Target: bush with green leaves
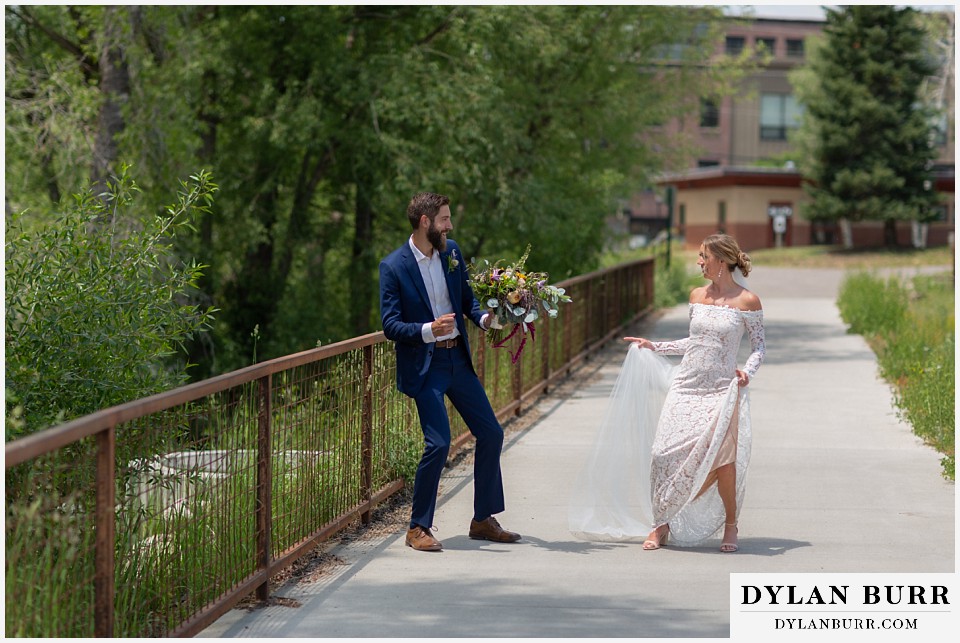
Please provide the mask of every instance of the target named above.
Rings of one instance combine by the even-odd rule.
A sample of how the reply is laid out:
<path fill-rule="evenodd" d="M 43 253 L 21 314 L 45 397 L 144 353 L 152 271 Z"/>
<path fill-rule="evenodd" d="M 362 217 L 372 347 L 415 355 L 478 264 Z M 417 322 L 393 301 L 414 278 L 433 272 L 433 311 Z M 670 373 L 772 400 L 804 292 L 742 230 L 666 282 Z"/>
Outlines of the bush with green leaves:
<path fill-rule="evenodd" d="M 851 332 L 864 335 L 895 334 L 900 330 L 906 319 L 908 292 L 898 279 L 891 278 L 884 282 L 873 275 L 863 272 L 849 274 L 841 285 L 839 295 L 840 309 L 843 321 L 848 324 Z"/>
<path fill-rule="evenodd" d="M 849 275 L 841 286 L 838 302 L 842 318 L 850 327 L 850 332 L 862 334 L 876 354 L 881 375 L 895 387 L 895 401 L 900 417 L 911 424 L 915 433 L 945 456 L 941 460 L 945 477 L 955 480 L 955 341 L 954 288 L 950 272 L 937 275 L 915 277 L 909 284 L 893 277 L 885 282 L 871 274 L 859 273 Z"/>
<path fill-rule="evenodd" d="M 193 302 L 195 288 L 205 266 L 183 261 L 174 251 L 174 239 L 199 213 L 209 211 L 217 187 L 204 170 L 181 182 L 176 202 L 145 223 L 135 217 L 137 186 L 124 165 L 103 194 L 94 194 L 89 190 L 77 195 L 55 223 L 34 231 L 24 231 L 21 213 L 8 220 L 6 247 L 6 441 L 12 440 L 59 422 L 162 391 L 185 381 L 187 364 L 176 355 L 187 339 L 209 327 L 214 309 Z"/>
<path fill-rule="evenodd" d="M 669 266 L 667 265 L 664 257 L 658 255 L 654 278 L 654 301 L 656 308 L 666 308 L 685 303 L 689 301 L 690 291 L 694 288 L 703 284 L 703 275 L 688 272 L 686 264 L 678 257 L 674 257 Z"/>

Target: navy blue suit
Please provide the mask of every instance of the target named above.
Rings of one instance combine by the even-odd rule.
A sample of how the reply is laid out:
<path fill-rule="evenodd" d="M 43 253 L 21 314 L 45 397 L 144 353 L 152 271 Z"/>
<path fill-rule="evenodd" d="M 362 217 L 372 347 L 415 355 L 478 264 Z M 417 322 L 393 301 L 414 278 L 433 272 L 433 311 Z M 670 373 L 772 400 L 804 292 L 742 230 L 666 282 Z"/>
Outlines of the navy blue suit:
<path fill-rule="evenodd" d="M 464 259 L 456 243 L 448 239 L 446 251 L 440 254 L 441 264 L 460 335 L 458 345 L 448 349 L 437 347 L 435 343 L 425 343 L 422 337 L 422 325 L 433 321 L 434 317 L 427 291 L 416 260 L 408 241 L 380 262 L 380 304 L 383 329 L 386 337 L 395 342 L 398 389 L 415 400 L 424 436 L 424 451 L 415 478 L 411 526 L 432 527 L 440 478 L 450 447 L 450 427 L 444 397 L 449 398 L 477 440 L 474 470 L 474 519 L 479 521 L 504 510 L 504 502 L 500 466 L 503 432 L 473 366 L 469 351 L 464 314 L 480 326 L 483 312 L 470 287 Z M 454 250 L 459 264 L 450 270 L 449 257 Z"/>

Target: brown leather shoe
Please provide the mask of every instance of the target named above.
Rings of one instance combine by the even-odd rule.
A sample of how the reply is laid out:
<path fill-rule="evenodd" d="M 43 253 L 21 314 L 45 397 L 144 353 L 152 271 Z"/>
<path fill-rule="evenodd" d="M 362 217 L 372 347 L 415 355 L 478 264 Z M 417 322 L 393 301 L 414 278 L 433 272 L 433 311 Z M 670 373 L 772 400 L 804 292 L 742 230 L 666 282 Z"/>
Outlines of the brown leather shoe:
<path fill-rule="evenodd" d="M 412 528 L 408 529 L 405 541 L 406 545 L 420 551 L 442 551 L 442 544 L 431 534 L 429 530 L 419 525 L 417 525 Z"/>
<path fill-rule="evenodd" d="M 491 516 L 482 521 L 471 520 L 469 532 L 469 537 L 473 539 L 482 539 L 496 542 L 509 543 L 515 542 L 521 539 L 520 534 L 504 530 L 493 516 Z"/>

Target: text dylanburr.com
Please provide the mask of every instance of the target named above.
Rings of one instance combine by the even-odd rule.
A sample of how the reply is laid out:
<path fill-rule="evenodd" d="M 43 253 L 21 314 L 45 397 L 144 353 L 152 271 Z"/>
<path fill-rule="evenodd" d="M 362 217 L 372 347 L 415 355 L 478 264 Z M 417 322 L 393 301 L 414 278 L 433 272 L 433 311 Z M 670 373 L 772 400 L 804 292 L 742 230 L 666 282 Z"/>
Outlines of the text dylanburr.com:
<path fill-rule="evenodd" d="M 853 574 L 831 573 L 731 573 L 730 578 L 730 635 L 732 640 L 780 640 L 784 638 L 854 641 L 876 641 L 878 637 L 907 641 L 947 634 L 951 639 L 960 628 L 956 604 L 960 599 L 956 574 L 939 573 L 865 573 Z"/>

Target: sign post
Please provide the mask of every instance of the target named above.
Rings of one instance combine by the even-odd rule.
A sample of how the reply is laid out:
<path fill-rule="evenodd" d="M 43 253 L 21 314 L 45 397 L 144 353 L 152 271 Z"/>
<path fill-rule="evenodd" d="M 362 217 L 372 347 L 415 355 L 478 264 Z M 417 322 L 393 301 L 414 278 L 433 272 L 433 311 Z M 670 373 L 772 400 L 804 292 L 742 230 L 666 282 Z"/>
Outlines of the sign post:
<path fill-rule="evenodd" d="M 771 223 L 774 234 L 775 247 L 779 248 L 783 247 L 783 242 L 784 236 L 787 230 L 787 219 L 792 216 L 792 206 L 788 205 L 777 205 L 771 204 L 768 208 L 768 215 L 771 219 Z"/>

